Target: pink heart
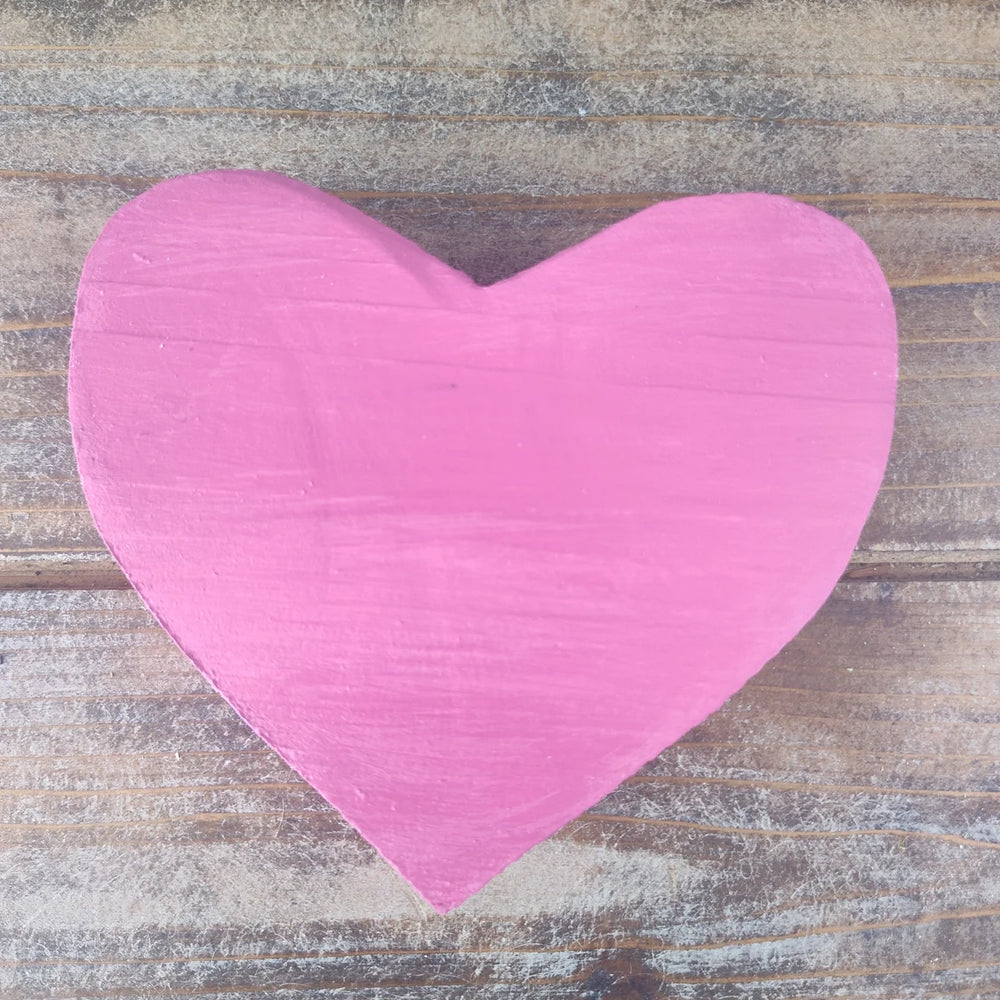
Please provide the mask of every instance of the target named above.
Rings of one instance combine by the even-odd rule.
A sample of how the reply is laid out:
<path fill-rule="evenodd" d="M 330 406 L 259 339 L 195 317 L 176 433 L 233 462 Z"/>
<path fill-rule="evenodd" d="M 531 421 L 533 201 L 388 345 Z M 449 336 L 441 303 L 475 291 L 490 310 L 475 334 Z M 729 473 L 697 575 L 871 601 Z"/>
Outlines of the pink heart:
<path fill-rule="evenodd" d="M 170 634 L 243 718 L 356 827 L 440 911 L 455 906 L 513 860 L 592 804 L 719 706 L 788 641 L 819 608 L 848 560 L 883 474 L 893 423 L 897 342 L 890 293 L 872 254 L 849 228 L 811 207 L 760 193 L 698 197 L 656 205 L 511 279 L 483 288 L 352 207 L 294 180 L 255 172 L 215 172 L 166 181 L 128 204 L 110 220 L 83 269 L 72 343 L 70 405 L 80 472 L 97 526 L 129 578 Z"/>

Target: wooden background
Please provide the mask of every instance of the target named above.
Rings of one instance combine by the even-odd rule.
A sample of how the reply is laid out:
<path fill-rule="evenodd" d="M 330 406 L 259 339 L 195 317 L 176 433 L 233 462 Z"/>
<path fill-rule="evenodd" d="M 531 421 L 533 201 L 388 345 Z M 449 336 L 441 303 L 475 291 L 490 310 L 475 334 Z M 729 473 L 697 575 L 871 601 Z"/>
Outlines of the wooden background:
<path fill-rule="evenodd" d="M 1000 6 L 991 2 L 766 0 L 698 2 L 412 2 L 0 0 L 0 996 L 6 999 L 99 997 L 476 998 L 742 1000 L 1000 998 Z M 896 437 L 885 485 L 845 579 L 808 628 L 737 697 L 599 805 L 528 855 L 452 915 L 438 917 L 233 715 L 151 621 L 95 536 L 76 477 L 65 410 L 65 369 L 76 280 L 87 249 L 112 211 L 159 178 L 214 166 L 279 169 L 345 197 L 484 282 L 512 273 L 653 201 L 685 193 L 753 189 L 793 194 L 842 218 L 868 240 L 890 278 L 899 315 L 902 377 Z"/>

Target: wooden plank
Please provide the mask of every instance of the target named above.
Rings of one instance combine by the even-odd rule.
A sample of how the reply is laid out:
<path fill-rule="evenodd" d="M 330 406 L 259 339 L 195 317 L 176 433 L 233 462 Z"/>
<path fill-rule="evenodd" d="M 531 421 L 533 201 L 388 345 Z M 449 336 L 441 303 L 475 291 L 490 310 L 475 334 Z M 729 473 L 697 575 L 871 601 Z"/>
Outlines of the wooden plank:
<path fill-rule="evenodd" d="M 391 65 L 429 65 L 449 57 L 457 66 L 501 65 L 566 71 L 640 69 L 653 70 L 671 66 L 686 73 L 714 60 L 752 56 L 764 67 L 795 60 L 817 73 L 836 66 L 858 65 L 888 69 L 934 67 L 944 74 L 996 63 L 995 37 L 989 31 L 997 12 L 974 0 L 954 0 L 946 5 L 882 0 L 873 4 L 806 7 L 786 2 L 714 6 L 658 5 L 652 8 L 600 7 L 585 14 L 572 4 L 551 2 L 527 17 L 519 5 L 478 0 L 466 4 L 459 22 L 447 6 L 397 9 L 364 4 L 304 5 L 291 17 L 275 19 L 281 0 L 253 4 L 252 11 L 240 4 L 214 3 L 192 11 L 178 3 L 149 8 L 133 0 L 110 7 L 84 2 L 77 11 L 49 15 L 26 4 L 5 9 L 0 49 L 37 59 L 40 52 L 118 52 L 135 58 L 168 53 L 176 60 L 199 61 L 207 52 L 242 61 L 298 57 L 297 63 L 364 65 L 373 58 Z"/>
<path fill-rule="evenodd" d="M 79 5 L 66 17 L 14 6 L 0 12 L 0 347 L 0 586 L 121 586 L 123 582 L 94 533 L 76 481 L 63 407 L 66 333 L 83 256 L 111 211 L 162 176 L 208 167 L 247 166 L 282 170 L 343 195 L 483 282 L 509 275 L 670 193 L 755 188 L 799 195 L 839 215 L 870 241 L 896 288 L 905 345 L 899 427 L 890 472 L 850 572 L 871 576 L 998 575 L 997 346 L 1000 107 L 996 49 L 1000 11 L 967 2 L 808 6 L 788 2 L 694 7 L 667 4 L 582 13 L 574 4 L 551 0 L 529 16 L 504 3 L 467 4 L 459 25 L 444 8 L 337 5 L 288 7 L 263 0 L 251 15 L 240 4 Z"/>
<path fill-rule="evenodd" d="M 808 199 L 852 224 L 872 245 L 894 285 L 901 340 L 901 383 L 895 440 L 885 483 L 854 559 L 852 572 L 884 576 L 938 575 L 958 564 L 969 577 L 996 577 L 1000 567 L 1000 280 L 1000 204 L 929 197 L 823 197 Z M 122 580 L 93 529 L 78 482 L 65 412 L 65 366 L 76 277 L 90 240 L 131 190 L 110 182 L 0 180 L 0 206 L 7 205 L 7 224 L 0 231 L 0 262 L 6 265 L 5 319 L 0 324 L 0 583 L 6 587 L 122 586 Z M 510 196 L 429 198 L 346 193 L 353 201 L 482 280 L 493 280 L 567 246 L 658 197 L 651 195 L 533 199 Z M 45 269 L 29 250 L 40 235 L 44 245 L 62 248 Z"/>
<path fill-rule="evenodd" d="M 257 166 L 289 171 L 326 188 L 551 193 L 771 188 L 788 191 L 936 191 L 960 196 L 997 197 L 995 163 L 1000 89 L 995 72 L 1000 13 L 969 0 L 941 4 L 892 2 L 833 5 L 752 2 L 736 5 L 615 5 L 584 12 L 567 0 L 551 0 L 529 15 L 513 4 L 471 3 L 457 20 L 442 6 L 299 5 L 292 17 L 278 0 L 255 4 L 252 16 L 238 3 L 168 4 L 153 10 L 134 0 L 105 11 L 90 3 L 77 16 L 49 17 L 13 6 L 2 15 L 0 112 L 7 141 L 0 152 L 0 168 L 61 173 L 157 175 L 218 166 Z"/>
<path fill-rule="evenodd" d="M 654 995 L 742 998 L 995 996 L 1000 984 L 996 947 L 1000 923 L 1000 583 L 844 583 L 805 631 L 739 695 L 600 804 L 542 845 L 448 918 L 433 914 L 357 835 L 248 730 L 168 641 L 131 592 L 0 594 L 0 678 L 0 991 L 10 1000 L 39 997 L 252 995 L 282 992 L 323 998 L 344 989 L 380 997 L 427 997 L 447 988 L 464 997 L 506 996 L 517 983 L 550 997 Z"/>

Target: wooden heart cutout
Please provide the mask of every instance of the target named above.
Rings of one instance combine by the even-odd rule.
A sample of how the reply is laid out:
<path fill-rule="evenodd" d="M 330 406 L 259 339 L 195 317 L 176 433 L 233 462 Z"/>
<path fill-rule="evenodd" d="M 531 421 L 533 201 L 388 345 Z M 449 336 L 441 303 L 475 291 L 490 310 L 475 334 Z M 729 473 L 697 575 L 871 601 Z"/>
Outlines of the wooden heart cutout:
<path fill-rule="evenodd" d="M 825 600 L 849 558 L 883 475 L 892 430 L 896 374 L 895 324 L 889 289 L 871 253 L 851 229 L 812 207 L 760 193 L 695 197 L 655 205 L 512 278 L 484 288 L 345 203 L 289 178 L 253 172 L 213 172 L 162 182 L 115 213 L 88 257 L 79 289 L 70 363 L 70 409 L 80 473 L 98 529 L 132 583 L 172 637 L 250 726 L 354 825 L 441 912 L 457 905 L 522 853 L 586 809 L 723 703 L 803 626 Z"/>

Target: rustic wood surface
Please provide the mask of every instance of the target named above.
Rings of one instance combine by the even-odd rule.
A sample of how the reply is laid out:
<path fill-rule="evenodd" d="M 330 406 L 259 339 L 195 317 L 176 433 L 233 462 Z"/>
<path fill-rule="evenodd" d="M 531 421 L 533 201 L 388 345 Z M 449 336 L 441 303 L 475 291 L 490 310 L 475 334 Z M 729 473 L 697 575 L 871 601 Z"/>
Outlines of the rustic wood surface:
<path fill-rule="evenodd" d="M 700 3 L 422 2 L 0 0 L 0 995 L 6 1000 L 90 997 L 490 998 L 747 1000 L 1000 999 L 1000 7 L 979 0 L 850 2 L 763 0 Z M 899 319 L 902 376 L 896 434 L 886 482 L 844 581 L 810 626 L 738 696 L 594 809 L 524 858 L 452 915 L 438 917 L 226 707 L 151 620 L 98 541 L 82 501 L 65 417 L 65 368 L 76 281 L 87 248 L 113 210 L 161 177 L 211 167 L 275 168 L 340 194 L 484 282 L 510 274 L 660 198 L 720 190 L 766 190 L 798 196 L 844 219 L 870 243 L 891 281 Z"/>

